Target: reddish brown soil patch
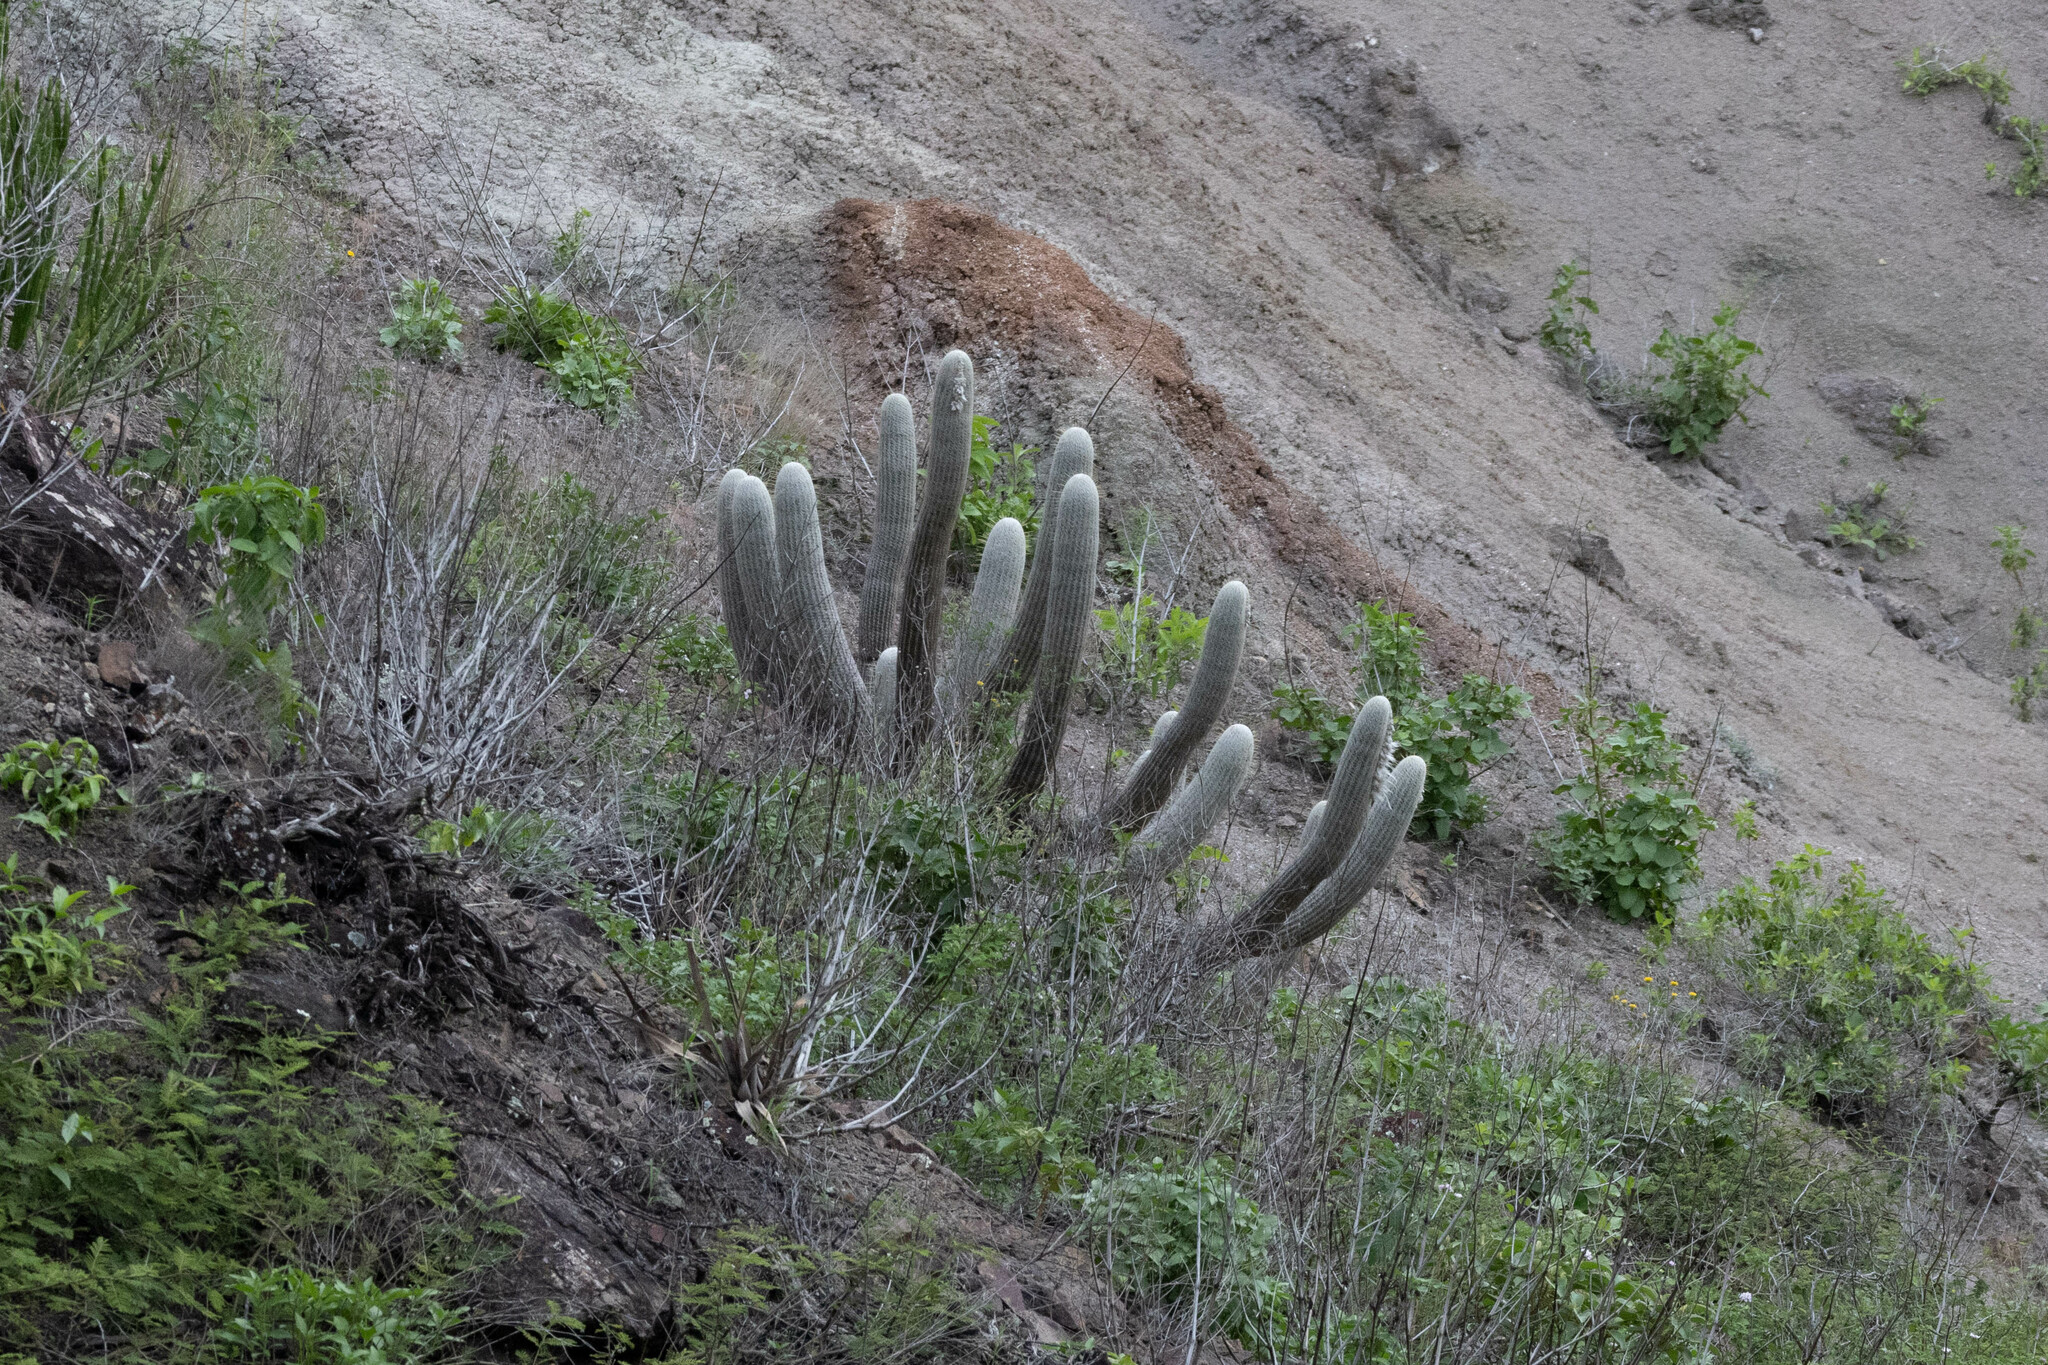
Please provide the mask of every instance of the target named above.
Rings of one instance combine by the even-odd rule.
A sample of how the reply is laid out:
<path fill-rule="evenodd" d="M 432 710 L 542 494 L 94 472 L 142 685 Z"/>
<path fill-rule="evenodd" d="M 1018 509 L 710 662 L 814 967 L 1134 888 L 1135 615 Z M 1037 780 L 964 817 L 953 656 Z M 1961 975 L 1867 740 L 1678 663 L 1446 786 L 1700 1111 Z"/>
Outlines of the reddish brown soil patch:
<path fill-rule="evenodd" d="M 1195 379 L 1184 341 L 1174 330 L 1110 299 L 1066 252 L 1043 239 L 1010 227 L 977 210 L 933 198 L 892 203 L 845 198 L 828 211 L 820 232 L 853 374 L 879 393 L 896 386 L 905 332 L 925 333 L 934 347 L 978 349 L 995 342 L 1016 355 L 1026 369 L 1123 375 L 1122 385 L 1150 390 L 1168 426 L 1219 490 L 1232 515 L 1259 528 L 1279 561 L 1293 571 L 1302 590 L 1320 599 L 1328 620 L 1348 619 L 1352 603 L 1382 598 L 1408 611 L 1430 634 L 1436 664 L 1447 672 L 1490 671 L 1499 661 L 1498 649 L 1354 543 L 1318 505 L 1290 488 L 1228 412 L 1220 393 Z M 1554 711 L 1557 691 L 1549 678 L 1532 675 L 1540 706 Z"/>

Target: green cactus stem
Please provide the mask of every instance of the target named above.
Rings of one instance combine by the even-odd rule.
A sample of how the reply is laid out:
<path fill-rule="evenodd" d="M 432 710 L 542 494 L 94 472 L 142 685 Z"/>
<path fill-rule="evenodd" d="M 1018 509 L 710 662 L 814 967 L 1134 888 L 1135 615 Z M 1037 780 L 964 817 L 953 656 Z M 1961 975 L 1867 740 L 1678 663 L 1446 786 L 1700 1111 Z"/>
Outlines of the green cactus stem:
<path fill-rule="evenodd" d="M 1240 662 L 1246 630 L 1249 598 L 1244 583 L 1232 579 L 1219 590 L 1210 613 L 1199 660 L 1176 720 L 1137 762 L 1125 784 L 1099 814 L 1098 823 L 1105 829 L 1130 829 L 1143 823 L 1164 805 L 1187 760 L 1225 711 Z"/>
<path fill-rule="evenodd" d="M 1153 880 L 1179 865 L 1225 815 L 1250 773 L 1254 755 L 1254 738 L 1250 728 L 1236 723 L 1222 733 L 1190 783 L 1174 795 L 1134 839 L 1128 863 L 1133 881 Z"/>
<path fill-rule="evenodd" d="M 1064 733 L 1072 687 L 1091 624 L 1099 537 L 1099 497 L 1091 477 L 1077 473 L 1064 485 L 1058 503 L 1058 518 L 1050 551 L 1052 559 L 1044 633 L 1021 733 L 1022 739 L 1002 788 L 1012 802 L 1027 801 L 1037 793 L 1051 775 Z"/>
<path fill-rule="evenodd" d="M 892 393 L 883 401 L 878 416 L 879 446 L 874 530 L 857 615 L 857 659 L 863 662 L 875 659 L 887 644 L 895 622 L 916 517 L 917 467 L 913 411 L 908 398 L 900 393 Z"/>
<path fill-rule="evenodd" d="M 779 470 L 773 497 L 782 595 L 780 616 L 785 625 L 784 639 L 793 642 L 787 686 L 822 720 L 836 724 L 857 723 L 867 707 L 867 690 L 845 639 L 824 559 L 815 490 L 808 471 L 800 462 L 790 461 Z"/>
<path fill-rule="evenodd" d="M 1005 660 L 993 686 L 1005 692 L 1018 690 L 1032 681 L 1043 639 L 1047 597 L 1050 588 L 1052 559 L 1049 553 L 1060 493 L 1075 474 L 1092 474 L 1095 454 L 1091 437 L 1082 427 L 1070 427 L 1061 435 L 1038 495 L 1041 517 L 1038 553 L 1034 555 Z"/>
<path fill-rule="evenodd" d="M 980 698 L 988 695 L 991 676 L 1006 648 L 1019 597 L 1025 562 L 1025 533 L 1017 519 L 1004 517 L 995 524 L 985 542 L 968 607 L 966 622 L 953 643 L 951 660 L 939 688 L 943 713 L 956 720 L 964 716 Z"/>
<path fill-rule="evenodd" d="M 942 359 L 933 393 L 927 477 L 907 564 L 897 632 L 899 741 L 914 746 L 921 743 L 931 723 L 935 691 L 935 657 L 940 643 L 942 600 L 948 554 L 970 473 L 974 398 L 972 361 L 963 351 L 953 350 Z"/>

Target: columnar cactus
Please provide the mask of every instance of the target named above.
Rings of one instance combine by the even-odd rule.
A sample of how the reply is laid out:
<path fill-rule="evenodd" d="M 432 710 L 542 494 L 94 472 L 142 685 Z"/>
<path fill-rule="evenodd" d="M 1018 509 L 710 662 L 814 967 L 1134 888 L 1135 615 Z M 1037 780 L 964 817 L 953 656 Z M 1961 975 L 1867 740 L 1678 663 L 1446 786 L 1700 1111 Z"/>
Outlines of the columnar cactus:
<path fill-rule="evenodd" d="M 1061 490 L 1050 550 L 1052 560 L 1044 631 L 1018 750 L 1004 782 L 1004 791 L 1014 802 L 1029 799 L 1045 784 L 1063 737 L 1072 685 L 1093 618 L 1092 614 L 1099 535 L 1099 499 L 1093 480 L 1087 474 L 1075 474 Z"/>
<path fill-rule="evenodd" d="M 1128 859 L 1132 878 L 1144 881 L 1166 873 L 1187 857 L 1228 810 L 1250 773 L 1254 754 L 1253 731 L 1240 723 L 1226 728 L 1195 775 L 1136 836 Z"/>
<path fill-rule="evenodd" d="M 1310 836 L 1255 902 L 1209 933 L 1199 957 L 1214 966 L 1241 956 L 1269 953 L 1281 927 L 1318 885 L 1335 872 L 1359 836 L 1370 815 L 1389 750 L 1392 722 L 1391 706 L 1384 697 L 1374 697 L 1360 709 L 1339 760 L 1321 820 L 1314 820 Z"/>
<path fill-rule="evenodd" d="M 1004 517 L 994 525 L 985 543 L 970 599 L 965 624 L 953 642 L 950 662 L 939 688 L 941 710 L 948 718 L 957 718 L 988 692 L 993 673 L 1007 646 L 1017 606 L 1025 561 L 1025 533 L 1017 519 Z"/>
<path fill-rule="evenodd" d="M 1315 842 L 1328 809 L 1329 804 L 1327 800 L 1317 802 L 1311 809 L 1303 824 L 1299 845 L 1305 848 Z"/>
<path fill-rule="evenodd" d="M 1267 953 L 1284 953 L 1303 946 L 1328 933 L 1363 899 L 1391 862 L 1403 841 L 1421 800 L 1426 777 L 1426 763 L 1420 756 L 1402 758 L 1384 784 L 1363 830 L 1339 866 L 1285 919 Z"/>
<path fill-rule="evenodd" d="M 769 644 L 761 639 L 761 627 L 748 615 L 743 588 L 733 513 L 735 488 L 750 476 L 735 467 L 727 469 L 718 486 L 716 505 L 719 561 L 716 575 L 728 636 L 744 678 L 758 686 L 769 683 Z"/>
<path fill-rule="evenodd" d="M 899 599 L 916 516 L 917 472 L 913 411 L 908 398 L 900 393 L 891 393 L 882 403 L 878 417 L 879 442 L 875 523 L 857 619 L 857 658 L 863 662 L 875 659 L 884 648 L 895 625 Z"/>
<path fill-rule="evenodd" d="M 1074 474 L 1093 475 L 1094 449 L 1090 435 L 1081 427 L 1069 427 L 1061 436 L 1039 491 L 1040 535 L 1006 654 L 993 686 L 1002 691 L 1014 691 L 1031 683 L 1043 640 L 1046 609 L 1052 569 L 1051 547 L 1060 494 Z"/>
<path fill-rule="evenodd" d="M 885 767 L 895 748 L 897 666 L 899 654 L 897 647 L 892 646 L 882 651 L 875 661 L 873 678 L 868 690 L 868 708 L 865 722 L 870 750 Z"/>
<path fill-rule="evenodd" d="M 1138 760 L 1124 785 L 1099 814 L 1098 822 L 1103 828 L 1126 829 L 1137 826 L 1154 814 L 1166 801 L 1190 755 L 1223 714 L 1240 664 L 1248 611 L 1248 592 L 1242 582 L 1233 580 L 1225 584 L 1214 599 L 1197 667 L 1175 721 L 1162 732 L 1156 730 L 1151 748 Z"/>
<path fill-rule="evenodd" d="M 786 686 L 801 696 L 823 720 L 857 723 L 867 704 L 866 688 L 845 639 L 825 563 L 814 488 L 806 467 L 792 460 L 779 470 L 773 497 L 782 595 L 781 612 L 785 639 L 793 641 Z"/>
<path fill-rule="evenodd" d="M 941 360 L 933 396 L 927 477 L 908 561 L 897 630 L 899 739 L 912 745 L 920 744 L 930 723 L 935 689 L 934 664 L 941 633 L 941 610 L 948 554 L 969 477 L 973 421 L 973 363 L 965 353 L 954 349 Z"/>
<path fill-rule="evenodd" d="M 731 489 L 733 560 L 738 569 L 740 600 L 763 682 L 771 688 L 778 687 L 787 670 L 787 643 L 780 615 L 781 584 L 774 509 L 766 486 L 757 478 L 743 473 Z"/>

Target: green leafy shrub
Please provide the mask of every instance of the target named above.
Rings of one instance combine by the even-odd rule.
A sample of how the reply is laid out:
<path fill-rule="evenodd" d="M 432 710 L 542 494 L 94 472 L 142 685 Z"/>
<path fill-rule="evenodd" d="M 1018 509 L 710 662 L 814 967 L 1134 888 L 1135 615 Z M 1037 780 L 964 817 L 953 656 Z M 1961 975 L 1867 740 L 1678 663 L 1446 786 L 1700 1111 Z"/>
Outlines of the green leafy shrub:
<path fill-rule="evenodd" d="M 907 908 L 914 908 L 920 919 L 947 925 L 958 921 L 980 900 L 991 896 L 1014 876 L 1027 843 L 1021 833 L 977 818 L 957 804 L 908 798 L 894 803 L 878 834 L 865 842 L 867 865 L 901 893 Z"/>
<path fill-rule="evenodd" d="M 2035 704 L 2048 697 L 2048 649 L 2042 649 L 2027 668 L 2012 679 L 2010 686 L 2010 696 L 2018 718 L 2023 723 L 2032 723 Z"/>
<path fill-rule="evenodd" d="M 1395 744 L 1402 753 L 1421 755 L 1429 764 L 1423 799 L 1410 830 L 1412 837 L 1443 841 L 1455 831 L 1483 824 L 1489 813 L 1488 799 L 1471 785 L 1478 774 L 1513 751 L 1513 746 L 1499 735 L 1499 726 L 1528 715 L 1529 695 L 1520 688 L 1470 672 L 1444 696 L 1396 712 L 1394 727 Z"/>
<path fill-rule="evenodd" d="M 638 358 L 623 336 L 605 328 L 592 332 L 579 332 L 565 339 L 557 356 L 541 366 L 552 376 L 558 393 L 573 406 L 598 413 L 608 424 L 617 422 L 630 410 L 633 397 L 632 382 L 640 364 Z"/>
<path fill-rule="evenodd" d="M 1949 86 L 1964 85 L 1977 91 L 1990 109 L 2010 103 L 2013 89 L 2005 68 L 1993 70 L 1989 53 L 1959 62 L 1948 62 L 1942 45 L 1934 44 L 1924 49 L 1917 44 L 1907 57 L 1897 63 L 1903 77 L 1901 88 L 1910 95 L 1923 98 Z"/>
<path fill-rule="evenodd" d="M 679 671 L 697 684 L 731 683 L 739 678 L 737 662 L 724 623 L 706 621 L 693 611 L 661 634 L 655 651 L 654 664 L 657 669 Z"/>
<path fill-rule="evenodd" d="M 2004 1015 L 1994 1016 L 1986 1022 L 1985 1030 L 1992 1043 L 1995 1057 L 2006 1074 L 2011 1091 L 2038 1109 L 2048 1108 L 2048 1004 L 2043 1004 L 2036 1020 L 2023 1020 Z"/>
<path fill-rule="evenodd" d="M 1305 736 L 1311 757 L 1319 766 L 1329 767 L 1335 764 L 1347 740 L 1354 717 L 1329 703 L 1312 686 L 1282 683 L 1275 686 L 1269 714 L 1286 729 Z"/>
<path fill-rule="evenodd" d="M 0 787 L 15 794 L 32 808 L 14 818 L 41 830 L 53 842 L 61 843 L 90 811 L 97 807 L 111 783 L 103 772 L 96 748 L 83 738 L 74 737 L 61 741 L 26 741 L 0 756 Z"/>
<path fill-rule="evenodd" d="M 1651 357 L 1663 364 L 1663 373 L 1650 377 L 1649 421 L 1674 455 L 1699 452 L 1707 444 L 1718 441 L 1721 430 L 1732 420 L 1748 421 L 1742 410 L 1749 398 L 1770 396 L 1744 370 L 1759 353 L 1758 345 L 1739 336 L 1733 329 L 1743 310 L 1739 304 L 1724 304 L 1713 316 L 1711 329 L 1703 333 L 1681 335 L 1666 327 L 1650 348 Z"/>
<path fill-rule="evenodd" d="M 390 299 L 392 321 L 379 331 L 379 341 L 398 355 L 431 363 L 447 355 L 458 357 L 463 353 L 460 337 L 463 327 L 460 310 L 445 292 L 437 278 L 407 278 Z"/>
<path fill-rule="evenodd" d="M 2016 115 L 2005 118 L 1999 126 L 2001 135 L 2022 145 L 2022 156 L 2013 169 L 2005 174 L 2007 186 L 2015 197 L 2026 199 L 2034 196 L 2048 178 L 2048 120 L 2034 119 Z M 2000 173 L 1996 161 L 1986 163 L 1986 179 L 1997 179 Z"/>
<path fill-rule="evenodd" d="M 455 1342 L 455 1330 L 468 1310 L 443 1306 L 436 1291 L 419 1288 L 381 1289 L 370 1279 L 325 1279 L 296 1266 L 237 1271 L 227 1282 L 231 1308 L 240 1311 L 214 1329 L 213 1340 L 225 1359 L 298 1365 L 404 1365 L 433 1356 Z"/>
<path fill-rule="evenodd" d="M 499 350 L 510 350 L 547 371 L 554 379 L 557 392 L 574 406 L 598 412 L 607 422 L 619 420 L 630 408 L 633 398 L 631 383 L 639 368 L 639 357 L 617 323 L 581 309 L 572 302 L 550 292 L 521 288 L 501 293 L 485 312 L 484 320 L 501 328 L 495 344 Z"/>
<path fill-rule="evenodd" d="M 264 622 L 283 602 L 295 577 L 300 557 L 325 538 L 326 519 L 318 487 L 299 487 L 273 475 L 250 475 L 235 483 L 204 488 L 193 509 L 192 540 L 219 552 L 233 609 L 244 623 Z"/>
<path fill-rule="evenodd" d="M 1774 867 L 1765 886 L 1747 880 L 1718 895 L 1701 914 L 1698 927 L 1710 939 L 1726 934 L 1734 941 L 1724 947 L 1745 988 L 1764 1011 L 1761 1027 L 1740 1048 L 1740 1063 L 1754 1078 L 1781 1085 L 1785 1094 L 1845 1119 L 1873 1117 L 1900 1099 L 1957 1090 L 1967 1069 L 1958 1059 L 1972 1022 L 1981 1018 L 1986 1001 L 1982 973 L 1958 952 L 1940 950 L 1909 924 L 1886 892 L 1870 886 L 1862 863 L 1853 861 L 1837 874 L 1826 866 L 1827 852 L 1809 845 L 1801 854 Z"/>
<path fill-rule="evenodd" d="M 1521 688 L 1470 672 L 1445 694 L 1430 698 L 1424 652 L 1429 638 L 1408 613 L 1382 602 L 1364 603 L 1345 636 L 1359 653 L 1354 669 L 1360 679 L 1356 700 L 1383 694 L 1394 707 L 1393 742 L 1398 753 L 1423 756 L 1428 765 L 1423 798 L 1410 830 L 1411 837 L 1439 841 L 1486 821 L 1489 802 L 1471 785 L 1480 772 L 1514 751 L 1500 733 L 1500 727 L 1527 714 L 1529 697 Z M 1331 704 L 1310 686 L 1279 684 L 1269 712 L 1284 728 L 1305 735 L 1312 759 L 1322 768 L 1334 765 L 1349 737 L 1354 711 Z"/>
<path fill-rule="evenodd" d="M 1641 703 L 1621 717 L 1611 717 L 1589 693 L 1564 712 L 1578 743 L 1581 773 L 1553 790 L 1571 803 L 1538 843 L 1543 864 L 1575 897 L 1600 905 L 1612 918 L 1669 920 L 1676 911 L 1676 896 L 1697 876 L 1700 839 L 1714 827 L 1688 788 L 1679 766 L 1686 749 L 1665 735 L 1665 714 Z"/>
<path fill-rule="evenodd" d="M 1152 595 L 1141 593 L 1132 602 L 1095 611 L 1100 627 L 1111 639 L 1103 654 L 1105 674 L 1120 691 L 1156 698 L 1178 686 L 1183 668 L 1199 656 L 1209 620 L 1177 606 L 1163 611 Z"/>
<path fill-rule="evenodd" d="M 997 424 L 991 417 L 978 415 L 973 418 L 968 487 L 963 498 L 951 548 L 970 564 L 976 563 L 990 531 L 1006 516 L 1018 520 L 1029 540 L 1036 541 L 1039 528 L 1034 489 L 1035 466 L 1031 458 L 1039 449 L 1015 443 L 1006 451 L 996 451 L 988 437 Z"/>
<path fill-rule="evenodd" d="M 1588 291 L 1581 290 L 1580 281 L 1590 278 L 1591 269 L 1573 260 L 1558 266 L 1553 287 L 1548 296 L 1549 308 L 1538 332 L 1538 340 L 1545 349 L 1570 362 L 1581 363 L 1592 357 L 1593 348 L 1587 318 L 1599 314 L 1599 307 Z"/>
<path fill-rule="evenodd" d="M 1082 1198 L 1082 1221 L 1113 1284 L 1122 1292 L 1184 1303 L 1198 1291 L 1221 1332 L 1244 1345 L 1256 1345 L 1269 1337 L 1289 1298 L 1285 1281 L 1269 1272 L 1269 1247 L 1279 1222 L 1240 1191 L 1226 1162 L 1213 1158 L 1193 1168 L 1172 1169 L 1161 1159 L 1113 1177 L 1098 1178 Z"/>
<path fill-rule="evenodd" d="M 249 475 L 264 459 L 254 399 L 215 382 L 198 394 L 181 391 L 172 395 L 164 443 L 141 452 L 127 465 L 189 487 L 223 484 Z"/>
<path fill-rule="evenodd" d="M 1427 633 L 1413 622 L 1412 614 L 1392 608 L 1384 600 L 1360 604 L 1356 619 L 1345 631 L 1347 642 L 1360 654 L 1355 669 L 1360 678 L 1361 696 L 1385 695 L 1398 713 L 1425 695 L 1428 680 L 1424 654 L 1428 641 Z"/>
<path fill-rule="evenodd" d="M 1079 1122 L 1070 1114 L 1060 1114 L 1047 1123 L 1040 1123 L 1023 1092 L 992 1089 L 988 1100 L 974 1100 L 967 1116 L 955 1122 L 939 1142 L 939 1151 L 949 1165 L 982 1185 L 1036 1204 L 1040 1213 L 1053 1197 L 1080 1197 L 1097 1175 L 1095 1163 L 1089 1158 Z"/>
<path fill-rule="evenodd" d="M 1896 554 L 1916 550 L 1919 545 L 1918 539 L 1907 532 L 1908 509 L 1886 514 L 1879 510 L 1887 500 L 1889 489 L 1887 482 L 1879 481 L 1870 485 L 1866 493 L 1856 500 L 1841 504 L 1823 503 L 1819 511 L 1828 523 L 1826 531 L 1830 543 L 1837 546 L 1850 546 L 1868 549 L 1881 562 Z"/>
<path fill-rule="evenodd" d="M 82 906 L 86 893 L 53 886 L 42 904 L 26 898 L 29 888 L 19 881 L 14 854 L 0 868 L 0 933 L 5 933 L 5 947 L 0 952 L 0 1006 L 14 1012 L 58 1006 L 102 986 L 94 965 L 103 952 L 106 924 L 129 909 L 124 898 L 135 889 L 109 878 L 105 905 L 90 910 Z"/>
<path fill-rule="evenodd" d="M 478 802 L 454 820 L 442 819 L 429 820 L 421 827 L 420 838 L 428 852 L 456 856 L 491 839 L 504 823 L 504 813 L 486 803 Z"/>

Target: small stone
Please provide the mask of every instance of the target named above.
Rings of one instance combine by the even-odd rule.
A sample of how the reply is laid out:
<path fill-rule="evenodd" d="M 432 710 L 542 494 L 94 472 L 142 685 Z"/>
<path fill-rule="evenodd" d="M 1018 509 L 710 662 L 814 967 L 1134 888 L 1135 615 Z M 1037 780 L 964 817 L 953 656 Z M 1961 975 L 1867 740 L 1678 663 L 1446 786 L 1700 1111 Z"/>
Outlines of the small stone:
<path fill-rule="evenodd" d="M 1748 30 L 1749 36 L 1753 44 L 1761 44 L 1765 39 L 1765 31 L 1761 28 L 1753 27 Z"/>
<path fill-rule="evenodd" d="M 108 686 L 119 690 L 133 692 L 147 686 L 149 679 L 137 656 L 137 647 L 133 642 L 121 640 L 108 640 L 100 646 L 97 664 L 101 680 Z"/>

